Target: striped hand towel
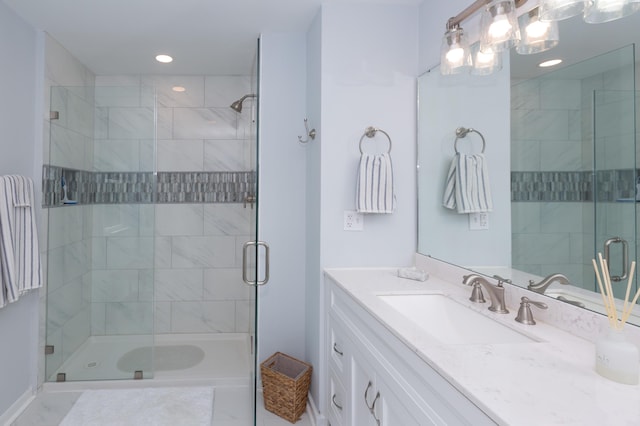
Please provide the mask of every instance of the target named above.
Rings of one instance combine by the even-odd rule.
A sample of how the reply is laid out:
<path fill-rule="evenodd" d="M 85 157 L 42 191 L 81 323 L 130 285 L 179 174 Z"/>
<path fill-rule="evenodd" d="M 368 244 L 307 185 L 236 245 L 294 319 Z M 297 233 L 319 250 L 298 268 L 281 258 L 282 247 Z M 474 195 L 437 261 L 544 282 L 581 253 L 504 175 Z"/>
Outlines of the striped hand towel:
<path fill-rule="evenodd" d="M 33 183 L 31 179 L 20 176 L 5 176 L 0 178 L 0 289 L 0 307 L 17 300 L 21 294 L 42 287 L 43 281 L 35 216 Z"/>
<path fill-rule="evenodd" d="M 489 179 L 486 160 L 483 154 L 466 155 L 458 153 L 454 158 L 451 164 L 446 180 L 443 201 L 444 207 L 457 210 L 458 213 L 471 213 L 488 212 L 492 211 L 492 202 Z"/>
<path fill-rule="evenodd" d="M 391 159 L 388 153 L 382 154 L 362 154 L 359 165 L 357 181 L 356 196 L 356 211 L 363 213 L 391 213 L 395 210 L 396 202 L 394 191 L 393 172 Z"/>

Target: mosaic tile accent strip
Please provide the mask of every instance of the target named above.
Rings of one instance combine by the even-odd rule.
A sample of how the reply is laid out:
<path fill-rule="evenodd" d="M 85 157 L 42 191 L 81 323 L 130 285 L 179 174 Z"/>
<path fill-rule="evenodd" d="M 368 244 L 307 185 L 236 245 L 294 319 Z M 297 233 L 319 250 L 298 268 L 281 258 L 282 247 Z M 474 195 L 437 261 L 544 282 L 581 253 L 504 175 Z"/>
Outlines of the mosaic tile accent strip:
<path fill-rule="evenodd" d="M 612 170 L 598 171 L 596 174 L 596 201 L 617 201 L 634 199 L 636 195 L 636 181 L 639 171 L 628 169 L 626 170 Z"/>
<path fill-rule="evenodd" d="M 595 200 L 605 202 L 612 202 L 626 200 L 635 197 L 636 179 L 640 172 L 632 169 L 624 170 L 609 170 L 597 171 L 594 176 L 593 171 L 571 172 L 556 171 L 552 172 L 511 172 L 511 202 L 590 202 Z"/>
<path fill-rule="evenodd" d="M 256 172 L 159 172 L 155 180 L 152 172 L 93 172 L 69 169 L 47 165 L 43 165 L 43 207 L 56 207 L 62 205 L 62 193 L 61 182 L 64 177 L 68 190 L 68 199 L 77 201 L 77 204 L 115 204 L 150 203 L 242 203 L 247 196 L 256 194 Z"/>

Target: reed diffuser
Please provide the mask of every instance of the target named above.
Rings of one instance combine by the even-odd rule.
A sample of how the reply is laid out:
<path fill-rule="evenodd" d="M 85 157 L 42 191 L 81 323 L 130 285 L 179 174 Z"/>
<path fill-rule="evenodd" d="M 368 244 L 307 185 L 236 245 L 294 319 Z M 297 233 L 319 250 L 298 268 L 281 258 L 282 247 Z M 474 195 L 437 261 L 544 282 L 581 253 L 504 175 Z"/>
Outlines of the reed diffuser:
<path fill-rule="evenodd" d="M 609 323 L 609 329 L 607 335 L 596 340 L 596 372 L 602 376 L 620 383 L 636 385 L 639 381 L 640 355 L 637 347 L 626 339 L 623 329 L 640 295 L 640 287 L 636 292 L 631 302 L 629 302 L 630 291 L 634 278 L 636 262 L 632 262 L 627 284 L 624 303 L 620 315 L 618 315 L 618 310 L 613 293 L 608 264 L 600 252 L 598 256 L 600 269 L 594 258 L 592 261 L 598 284 Z"/>

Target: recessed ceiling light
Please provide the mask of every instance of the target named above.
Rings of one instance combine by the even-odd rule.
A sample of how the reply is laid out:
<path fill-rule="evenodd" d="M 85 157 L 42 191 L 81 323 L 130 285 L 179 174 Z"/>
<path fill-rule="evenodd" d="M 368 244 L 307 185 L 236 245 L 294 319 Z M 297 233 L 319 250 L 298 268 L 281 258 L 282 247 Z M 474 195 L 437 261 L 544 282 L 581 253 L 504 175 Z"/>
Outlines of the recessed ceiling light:
<path fill-rule="evenodd" d="M 173 61 L 173 59 L 171 56 L 163 54 L 160 54 L 155 57 L 155 58 L 158 62 L 165 63 L 169 63 Z"/>
<path fill-rule="evenodd" d="M 186 88 L 182 86 L 175 86 L 171 89 L 175 92 L 185 92 L 186 90 Z"/>
<path fill-rule="evenodd" d="M 538 65 L 540 67 L 549 67 L 557 65 L 561 63 L 562 61 L 562 59 L 551 59 L 553 60 L 548 60 L 543 62 Z"/>

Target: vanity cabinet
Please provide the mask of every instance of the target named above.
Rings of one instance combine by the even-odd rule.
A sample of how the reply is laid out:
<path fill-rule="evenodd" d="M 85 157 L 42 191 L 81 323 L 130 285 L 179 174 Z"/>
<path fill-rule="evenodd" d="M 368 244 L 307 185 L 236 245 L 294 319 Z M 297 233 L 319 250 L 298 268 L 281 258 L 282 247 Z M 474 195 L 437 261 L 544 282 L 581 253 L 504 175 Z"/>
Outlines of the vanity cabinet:
<path fill-rule="evenodd" d="M 492 420 L 440 375 L 337 284 L 330 276 L 325 277 L 325 294 L 327 305 L 325 346 L 328 360 L 327 389 L 329 393 L 325 410 L 331 426 L 368 426 L 491 425 L 495 424 Z"/>

